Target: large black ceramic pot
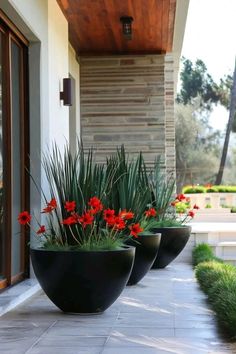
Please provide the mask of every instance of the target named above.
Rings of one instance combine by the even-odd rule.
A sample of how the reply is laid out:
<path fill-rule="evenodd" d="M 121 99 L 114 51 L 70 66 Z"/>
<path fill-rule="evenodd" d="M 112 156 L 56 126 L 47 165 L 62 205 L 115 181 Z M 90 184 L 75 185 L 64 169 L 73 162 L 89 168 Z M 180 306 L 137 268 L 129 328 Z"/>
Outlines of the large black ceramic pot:
<path fill-rule="evenodd" d="M 191 231 L 191 227 L 187 226 L 181 226 L 179 227 L 164 227 L 156 228 L 152 229 L 152 232 L 161 233 L 162 234 L 160 245 L 157 256 L 153 265 L 151 269 L 164 268 L 176 258 L 181 252 L 183 250 L 189 239 Z"/>
<path fill-rule="evenodd" d="M 160 243 L 161 237 L 160 233 L 155 234 L 151 233 L 148 235 L 144 235 L 140 234 L 136 240 L 130 239 L 127 242 L 128 244 L 136 247 L 135 258 L 133 268 L 127 285 L 133 285 L 138 283 L 146 274 L 150 269 L 155 261 Z"/>
<path fill-rule="evenodd" d="M 42 288 L 46 294 L 55 305 L 64 312 L 81 313 L 97 313 L 102 312 L 108 308 L 119 296 L 126 285 L 132 269 L 135 252 L 135 247 L 124 246 L 118 250 L 100 251 L 51 251 L 40 249 L 31 249 L 31 256 L 33 268 L 36 276 Z"/>

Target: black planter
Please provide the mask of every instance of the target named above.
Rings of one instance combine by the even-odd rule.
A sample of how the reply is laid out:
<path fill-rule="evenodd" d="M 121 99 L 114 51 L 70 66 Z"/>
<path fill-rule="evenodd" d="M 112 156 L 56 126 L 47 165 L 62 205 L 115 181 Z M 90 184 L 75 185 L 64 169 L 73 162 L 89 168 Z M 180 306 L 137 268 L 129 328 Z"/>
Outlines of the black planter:
<path fill-rule="evenodd" d="M 139 235 L 136 243 L 133 239 L 127 240 L 128 244 L 136 247 L 135 258 L 133 268 L 127 285 L 133 285 L 138 283 L 146 274 L 152 266 L 156 258 L 161 239 L 161 234 L 160 233 L 156 234 L 144 235 Z"/>
<path fill-rule="evenodd" d="M 120 250 L 100 251 L 49 251 L 41 249 L 31 249 L 31 256 L 33 268 L 36 276 L 42 288 L 53 303 L 60 309 L 65 312 L 80 313 L 97 313 L 102 312 L 108 308 L 119 296 L 126 285 L 132 269 L 135 252 L 135 248 L 126 246 Z"/>
<path fill-rule="evenodd" d="M 184 248 L 187 243 L 190 236 L 191 231 L 191 227 L 187 226 L 181 226 L 179 227 L 164 227 L 152 229 L 152 232 L 159 233 L 162 235 L 160 245 L 157 256 L 151 269 L 164 268 L 176 258 L 181 252 Z"/>

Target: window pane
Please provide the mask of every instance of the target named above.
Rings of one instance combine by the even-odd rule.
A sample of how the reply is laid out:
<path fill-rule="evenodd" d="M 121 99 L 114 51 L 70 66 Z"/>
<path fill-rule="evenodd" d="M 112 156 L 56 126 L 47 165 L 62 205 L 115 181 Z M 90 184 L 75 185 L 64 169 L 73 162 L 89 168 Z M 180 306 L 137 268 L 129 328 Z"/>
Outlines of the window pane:
<path fill-rule="evenodd" d="M 5 255 L 4 248 L 4 243 L 3 234 L 4 236 L 3 227 L 3 152 L 2 135 L 3 137 L 2 130 L 2 121 L 3 117 L 2 104 L 2 70 L 3 60 L 2 61 L 3 54 L 2 56 L 3 49 L 2 51 L 3 36 L 1 32 L 0 33 L 0 279 L 3 278 L 4 272 L 4 253 Z"/>
<path fill-rule="evenodd" d="M 20 230 L 21 232 L 20 226 L 17 220 L 17 217 L 21 208 L 21 194 L 20 189 L 21 179 L 21 175 L 20 132 L 20 122 L 21 110 L 20 101 L 21 65 L 21 49 L 13 40 L 11 43 L 11 78 L 12 96 L 11 100 L 12 110 L 12 168 L 12 270 L 11 272 L 13 276 L 21 272 L 21 244 L 20 239 L 21 235 Z"/>

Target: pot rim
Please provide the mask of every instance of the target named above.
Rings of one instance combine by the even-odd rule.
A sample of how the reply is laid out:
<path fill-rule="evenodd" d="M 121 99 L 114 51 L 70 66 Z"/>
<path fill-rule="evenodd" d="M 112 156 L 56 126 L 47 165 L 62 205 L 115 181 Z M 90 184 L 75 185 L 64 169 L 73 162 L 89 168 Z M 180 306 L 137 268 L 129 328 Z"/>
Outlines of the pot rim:
<path fill-rule="evenodd" d="M 124 245 L 118 249 L 108 250 L 62 250 L 64 249 L 58 250 L 50 250 L 42 248 L 36 247 L 30 247 L 30 251 L 36 251 L 52 253 L 75 253 L 79 254 L 92 253 L 100 253 L 98 254 L 113 252 L 120 252 L 125 251 L 130 249 L 134 249 L 135 251 L 135 247 L 134 246 Z"/>
<path fill-rule="evenodd" d="M 158 229 L 156 230 L 163 229 L 179 229 L 183 228 L 191 230 L 192 228 L 191 226 L 187 225 L 181 225 L 179 226 L 166 226 L 154 227 L 153 230 Z"/>
<path fill-rule="evenodd" d="M 139 237 L 150 237 L 154 236 L 158 237 L 156 236 L 161 236 L 161 233 L 157 232 L 159 233 L 154 233 L 150 232 L 149 234 L 143 234 L 141 233 L 139 234 L 137 239 L 136 239 L 137 241 Z"/>

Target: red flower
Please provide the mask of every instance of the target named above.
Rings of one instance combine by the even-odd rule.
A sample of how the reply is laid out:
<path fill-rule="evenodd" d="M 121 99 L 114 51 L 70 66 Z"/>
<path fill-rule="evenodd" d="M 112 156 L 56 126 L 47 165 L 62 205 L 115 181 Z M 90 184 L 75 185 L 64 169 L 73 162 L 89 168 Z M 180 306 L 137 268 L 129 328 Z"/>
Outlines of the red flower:
<path fill-rule="evenodd" d="M 65 204 L 65 206 L 64 206 L 68 213 L 69 212 L 73 212 L 75 210 L 76 206 L 76 202 L 74 201 L 68 202 L 70 201 L 66 201 Z"/>
<path fill-rule="evenodd" d="M 84 229 L 87 225 L 91 225 L 94 219 L 94 218 L 89 212 L 85 212 L 80 218 L 79 216 L 79 221 L 82 225 Z"/>
<path fill-rule="evenodd" d="M 103 216 L 105 221 L 108 222 L 112 219 L 114 219 L 115 215 L 115 211 L 111 209 L 106 209 L 105 211 L 104 209 Z"/>
<path fill-rule="evenodd" d="M 126 209 L 122 210 L 119 214 L 119 217 L 125 220 L 129 220 L 133 218 L 134 217 L 134 213 L 130 211 L 128 212 L 127 213 Z"/>
<path fill-rule="evenodd" d="M 126 225 L 124 221 L 121 217 L 117 216 L 119 217 L 115 217 L 114 220 L 114 225 L 117 230 L 121 230 L 125 228 Z"/>
<path fill-rule="evenodd" d="M 141 228 L 139 223 L 135 223 L 137 224 L 134 224 L 130 226 L 129 227 L 130 231 L 131 230 L 130 234 L 134 237 L 137 238 L 139 233 L 143 231 L 143 228 Z"/>
<path fill-rule="evenodd" d="M 57 208 L 57 203 L 54 197 L 52 200 L 51 198 L 51 201 L 47 203 L 47 207 L 43 209 L 42 213 L 49 213 L 53 211 L 53 210 Z"/>
<path fill-rule="evenodd" d="M 92 209 L 89 211 L 93 214 L 96 214 L 97 213 L 103 209 L 103 205 L 100 200 L 100 199 L 96 197 L 92 197 L 92 199 L 91 197 L 88 203 L 89 207 L 90 205 Z"/>
<path fill-rule="evenodd" d="M 116 221 L 115 215 L 114 217 L 112 217 L 104 219 L 109 227 L 113 227 L 115 225 Z"/>
<path fill-rule="evenodd" d="M 192 219 L 194 217 L 195 213 L 193 211 L 189 211 L 188 213 L 188 217 L 189 215 Z"/>
<path fill-rule="evenodd" d="M 21 225 L 25 225 L 29 223 L 31 220 L 31 215 L 27 212 L 29 211 L 24 211 L 20 213 L 18 217 L 18 221 Z"/>
<path fill-rule="evenodd" d="M 38 234 L 38 235 L 46 232 L 46 229 L 44 225 L 40 226 L 40 227 L 36 233 Z"/>
<path fill-rule="evenodd" d="M 77 221 L 75 217 L 73 216 L 71 216 L 67 218 L 62 221 L 62 224 L 65 225 L 72 225 L 77 223 Z"/>
<path fill-rule="evenodd" d="M 178 194 L 176 198 L 177 200 L 182 201 L 186 199 L 187 198 L 183 195 L 185 194 Z"/>
<path fill-rule="evenodd" d="M 153 208 L 148 209 L 150 210 L 145 211 L 146 218 L 147 217 L 155 217 L 156 215 L 157 214 L 155 209 Z"/>
<path fill-rule="evenodd" d="M 198 206 L 195 204 L 194 203 L 193 209 L 194 209 L 198 210 L 199 208 L 199 206 Z"/>

